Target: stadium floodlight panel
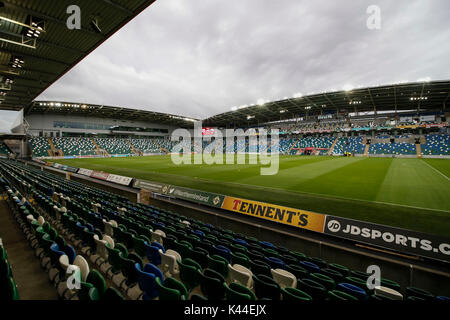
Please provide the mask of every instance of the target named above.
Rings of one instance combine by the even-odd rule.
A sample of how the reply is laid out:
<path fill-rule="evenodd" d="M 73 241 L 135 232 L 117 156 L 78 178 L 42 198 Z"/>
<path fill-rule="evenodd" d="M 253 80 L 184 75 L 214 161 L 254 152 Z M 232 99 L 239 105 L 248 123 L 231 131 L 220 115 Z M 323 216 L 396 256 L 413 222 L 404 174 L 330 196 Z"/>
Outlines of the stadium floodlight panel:
<path fill-rule="evenodd" d="M 295 98 L 300 98 L 304 95 L 303 94 L 299 92 L 297 93 L 296 93 L 292 96 Z"/>
<path fill-rule="evenodd" d="M 45 32 L 45 23 L 42 19 L 29 15 L 26 20 L 27 24 L 23 25 L 24 29 L 23 27 L 22 34 L 25 36 L 29 38 L 37 38 L 42 34 L 40 33 Z"/>
<path fill-rule="evenodd" d="M 410 99 L 411 101 L 422 100 L 427 100 L 428 98 L 429 97 L 425 97 L 421 96 L 423 97 L 411 97 Z"/>
<path fill-rule="evenodd" d="M 21 57 L 13 56 L 12 58 L 11 56 L 11 61 L 10 65 L 14 68 L 22 68 L 24 63 L 24 59 Z"/>
<path fill-rule="evenodd" d="M 265 104 L 265 100 L 261 98 L 262 99 L 258 99 L 257 103 L 259 106 L 263 106 Z"/>

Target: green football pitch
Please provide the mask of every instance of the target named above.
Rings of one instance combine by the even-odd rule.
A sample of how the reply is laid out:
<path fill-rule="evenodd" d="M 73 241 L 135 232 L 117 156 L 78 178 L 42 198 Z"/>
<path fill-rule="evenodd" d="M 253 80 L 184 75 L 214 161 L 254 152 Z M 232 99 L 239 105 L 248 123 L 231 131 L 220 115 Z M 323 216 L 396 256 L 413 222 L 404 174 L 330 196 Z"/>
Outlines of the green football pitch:
<path fill-rule="evenodd" d="M 279 173 L 271 176 L 260 176 L 260 165 L 241 164 L 207 165 L 176 165 L 172 163 L 170 155 L 127 158 L 101 158 L 58 160 L 61 164 L 103 171 L 111 173 L 217 193 L 323 213 L 446 236 L 450 237 L 450 160 L 438 159 L 407 159 L 391 158 L 280 156 Z"/>

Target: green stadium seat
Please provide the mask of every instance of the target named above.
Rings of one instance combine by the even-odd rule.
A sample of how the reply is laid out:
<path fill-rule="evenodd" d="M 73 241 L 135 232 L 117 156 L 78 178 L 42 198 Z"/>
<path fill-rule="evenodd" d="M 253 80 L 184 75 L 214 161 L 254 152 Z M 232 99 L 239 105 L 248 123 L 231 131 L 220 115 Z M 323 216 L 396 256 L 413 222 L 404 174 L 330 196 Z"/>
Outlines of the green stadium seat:
<path fill-rule="evenodd" d="M 247 268 L 250 268 L 250 261 L 248 257 L 244 254 L 240 252 L 231 252 L 231 263 L 234 264 L 238 264 L 243 266 Z"/>
<path fill-rule="evenodd" d="M 254 273 L 253 277 L 255 294 L 260 299 L 280 300 L 281 296 L 281 289 L 277 282 L 271 278 L 262 274 L 256 275 Z"/>
<path fill-rule="evenodd" d="M 225 296 L 225 289 L 223 285 L 225 282 L 225 280 L 221 274 L 213 270 L 207 268 L 202 272 L 198 271 L 200 280 L 200 287 L 203 294 L 210 300 L 222 300 Z"/>
<path fill-rule="evenodd" d="M 225 278 L 227 278 L 228 274 L 228 260 L 224 257 L 217 255 L 208 256 L 208 264 L 207 268 L 214 270 L 220 274 Z"/>
<path fill-rule="evenodd" d="M 159 296 L 159 300 L 187 300 L 188 292 L 185 286 L 179 281 L 174 278 L 166 278 L 163 283 L 160 278 L 156 276 L 156 283 L 158 287 Z"/>
<path fill-rule="evenodd" d="M 304 292 L 296 288 L 287 287 L 285 288 L 281 288 L 281 292 L 282 294 L 283 300 L 290 301 L 309 301 L 313 300 L 311 296 Z"/>
<path fill-rule="evenodd" d="M 296 276 L 298 280 L 299 279 L 307 278 L 309 273 L 308 272 L 307 270 L 299 265 L 293 264 L 289 265 L 286 265 L 285 269 Z"/>
<path fill-rule="evenodd" d="M 310 276 L 311 279 L 323 285 L 327 290 L 327 291 L 331 291 L 335 289 L 336 285 L 335 281 L 331 278 L 326 275 L 319 273 L 311 273 Z"/>
<path fill-rule="evenodd" d="M 356 301 L 359 300 L 355 297 L 347 293 L 337 290 L 333 290 L 328 292 L 328 296 L 329 300 L 334 301 Z"/>
<path fill-rule="evenodd" d="M 272 278 L 271 269 L 270 267 L 266 262 L 257 260 L 254 261 L 250 260 L 250 268 L 253 274 L 260 275 L 264 275 Z"/>
<path fill-rule="evenodd" d="M 104 278 L 97 270 L 93 269 L 89 273 L 87 277 L 86 282 L 92 284 L 97 290 L 97 292 L 99 299 L 103 299 L 102 298 L 107 288 L 106 282 Z"/>
<path fill-rule="evenodd" d="M 228 286 L 225 282 L 223 285 L 224 285 L 226 293 L 226 300 L 233 301 L 252 301 L 256 300 L 256 297 L 252 290 L 251 290 L 247 287 L 238 283 L 230 283 Z"/>
<path fill-rule="evenodd" d="M 346 267 L 339 264 L 332 263 L 328 265 L 329 268 L 339 272 L 342 276 L 347 277 L 350 273 L 350 272 L 349 268 Z"/>
<path fill-rule="evenodd" d="M 178 261 L 179 266 L 180 270 L 180 278 L 183 283 L 184 283 L 188 290 L 190 290 L 194 288 L 199 285 L 200 281 L 199 274 L 198 276 L 198 271 L 202 271 L 202 267 L 195 261 L 189 258 L 187 258 L 180 261 Z"/>
<path fill-rule="evenodd" d="M 313 280 L 309 279 L 298 279 L 297 284 L 297 289 L 298 289 L 305 292 L 311 296 L 314 300 L 325 300 L 327 294 L 327 290 L 326 287 L 319 283 Z"/>

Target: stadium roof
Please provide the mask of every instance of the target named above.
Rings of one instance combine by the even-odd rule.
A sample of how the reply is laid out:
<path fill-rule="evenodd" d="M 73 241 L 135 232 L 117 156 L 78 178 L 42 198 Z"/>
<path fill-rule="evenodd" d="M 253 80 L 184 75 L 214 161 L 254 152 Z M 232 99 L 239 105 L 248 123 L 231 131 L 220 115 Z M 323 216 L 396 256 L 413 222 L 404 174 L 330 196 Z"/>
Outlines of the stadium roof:
<path fill-rule="evenodd" d="M 88 104 L 68 102 L 40 101 L 33 101 L 25 111 L 25 115 L 34 114 L 50 114 L 73 115 L 86 116 L 115 119 L 141 121 L 145 121 L 182 127 L 193 127 L 193 123 L 199 119 L 196 119 L 182 116 L 150 111 L 110 106 Z"/>
<path fill-rule="evenodd" d="M 81 12 L 81 30 L 70 30 L 67 26 L 67 19 L 71 16 L 67 12 L 67 8 L 74 3 L 68 0 L 51 1 L 47 0 L 9 0 L 0 2 L 0 109 L 18 111 L 27 106 L 46 89 L 123 26 L 156 0 L 77 0 L 76 3 L 79 7 Z"/>
<path fill-rule="evenodd" d="M 219 114 L 203 120 L 203 126 L 234 128 L 254 126 L 276 121 L 295 119 L 307 116 L 313 116 L 331 114 L 339 114 L 344 116 L 350 113 L 378 111 L 403 111 L 407 110 L 418 111 L 447 111 L 446 104 L 450 98 L 450 80 L 441 81 L 406 83 L 364 88 L 350 88 L 342 91 L 326 92 L 302 96 L 298 94 L 291 98 L 286 98 L 281 100 L 240 107 L 232 111 Z M 120 107 L 62 102 L 33 101 L 25 110 L 25 115 L 32 114 L 55 114 L 93 116 L 103 118 L 108 118 L 147 121 L 183 127 L 193 127 L 193 122 L 199 119 L 156 112 Z"/>
<path fill-rule="evenodd" d="M 22 133 L 0 133 L 0 138 L 1 140 L 10 139 L 21 139 L 26 137 L 26 134 Z"/>
<path fill-rule="evenodd" d="M 292 119 L 315 115 L 336 114 L 344 115 L 355 112 L 401 110 L 418 110 L 422 111 L 433 110 L 449 110 L 446 106 L 450 97 L 450 80 L 437 81 L 395 84 L 366 88 L 349 88 L 343 91 L 325 92 L 303 96 L 298 94 L 293 97 L 271 102 L 263 102 L 253 105 L 235 108 L 231 111 L 216 115 L 204 120 L 203 125 L 229 128 L 254 126 L 269 122 Z"/>

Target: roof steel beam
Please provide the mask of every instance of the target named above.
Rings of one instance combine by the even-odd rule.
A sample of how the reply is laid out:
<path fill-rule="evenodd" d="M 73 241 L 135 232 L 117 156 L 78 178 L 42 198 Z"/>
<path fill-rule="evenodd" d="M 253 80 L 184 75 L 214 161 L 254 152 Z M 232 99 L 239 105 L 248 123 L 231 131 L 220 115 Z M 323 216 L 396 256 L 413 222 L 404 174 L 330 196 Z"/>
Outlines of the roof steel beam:
<path fill-rule="evenodd" d="M 61 49 L 72 52 L 72 53 L 77 54 L 82 54 L 85 52 L 75 48 L 69 47 L 59 44 L 54 43 L 47 41 L 45 41 L 39 38 L 39 42 L 38 40 L 39 45 L 42 45 L 55 48 Z M 0 30 L 0 34 L 2 34 L 10 36 L 20 36 L 16 34 L 5 30 Z"/>
<path fill-rule="evenodd" d="M 5 6 L 5 7 L 20 11 L 38 18 L 51 22 L 61 25 L 65 29 L 67 29 L 66 21 L 35 11 L 26 7 L 15 4 L 13 4 L 9 2 L 4 2 Z M 97 38 L 103 38 L 103 35 L 100 34 L 90 30 L 83 27 L 82 26 L 81 28 L 76 30 L 79 31 Z"/>
<path fill-rule="evenodd" d="M 124 7 L 123 6 L 116 3 L 111 0 L 101 0 L 105 3 L 108 4 L 113 7 L 122 11 L 128 15 L 128 16 L 132 16 L 134 14 L 133 11 L 130 10 Z"/>
<path fill-rule="evenodd" d="M 5 49 L 2 51 L 13 55 L 20 56 L 24 58 L 28 58 L 33 59 L 40 60 L 48 62 L 57 64 L 61 64 L 65 66 L 69 66 L 70 64 L 66 62 L 58 60 L 51 59 L 35 55 L 32 55 L 8 49 Z"/>

